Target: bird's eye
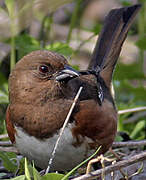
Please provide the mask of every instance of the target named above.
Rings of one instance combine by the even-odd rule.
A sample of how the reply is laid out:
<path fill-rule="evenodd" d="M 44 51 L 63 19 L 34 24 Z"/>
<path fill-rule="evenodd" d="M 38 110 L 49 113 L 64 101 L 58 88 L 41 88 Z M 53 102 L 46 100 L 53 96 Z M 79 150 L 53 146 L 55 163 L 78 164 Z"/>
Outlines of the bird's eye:
<path fill-rule="evenodd" d="M 49 71 L 49 69 L 47 65 L 42 65 L 40 66 L 39 67 L 39 72 L 40 72 L 44 74 L 48 73 Z"/>

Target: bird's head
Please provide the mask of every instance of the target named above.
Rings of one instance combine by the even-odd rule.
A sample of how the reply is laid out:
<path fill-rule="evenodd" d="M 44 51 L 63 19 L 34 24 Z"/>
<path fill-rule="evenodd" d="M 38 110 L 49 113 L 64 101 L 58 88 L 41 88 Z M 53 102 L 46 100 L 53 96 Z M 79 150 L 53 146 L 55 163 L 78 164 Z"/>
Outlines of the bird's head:
<path fill-rule="evenodd" d="M 45 50 L 40 50 L 38 51 L 34 51 L 31 53 L 23 57 L 16 65 L 9 78 L 10 102 L 11 101 L 19 101 L 28 103 L 28 101 L 31 102 L 35 101 L 35 99 L 39 99 L 39 97 L 42 99 L 51 96 L 52 98 L 59 95 L 60 91 L 59 89 L 60 85 L 60 84 L 65 83 L 74 78 L 79 76 L 81 74 L 75 70 L 70 66 L 69 65 L 67 61 L 63 56 L 56 53 Z"/>

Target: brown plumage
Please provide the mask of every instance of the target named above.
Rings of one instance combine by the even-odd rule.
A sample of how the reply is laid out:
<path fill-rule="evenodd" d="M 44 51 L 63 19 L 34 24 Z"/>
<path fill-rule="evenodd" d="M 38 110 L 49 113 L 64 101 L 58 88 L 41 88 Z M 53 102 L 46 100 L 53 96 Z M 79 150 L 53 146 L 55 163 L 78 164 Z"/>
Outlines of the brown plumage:
<path fill-rule="evenodd" d="M 58 147 L 58 154 L 52 167 L 52 170 L 66 170 L 72 168 L 80 162 L 100 145 L 102 145 L 100 153 L 105 153 L 113 143 L 117 130 L 117 113 L 112 95 L 111 96 L 110 88 L 113 71 L 119 55 L 123 43 L 136 14 L 141 6 L 139 5 L 112 10 L 107 17 L 103 28 L 93 54 L 88 70 L 78 72 L 72 69 L 64 57 L 56 53 L 44 50 L 35 51 L 22 58 L 16 65 L 9 78 L 9 92 L 10 104 L 7 110 L 6 121 L 8 133 L 11 140 L 16 146 L 22 154 L 26 156 L 30 159 L 34 159 L 36 164 L 42 168 L 46 167 L 56 140 L 59 131 L 62 126 L 72 104 L 74 98 L 80 86 L 84 87 L 73 112 L 61 142 L 60 149 Z M 67 161 L 69 157 L 70 162 Z"/>

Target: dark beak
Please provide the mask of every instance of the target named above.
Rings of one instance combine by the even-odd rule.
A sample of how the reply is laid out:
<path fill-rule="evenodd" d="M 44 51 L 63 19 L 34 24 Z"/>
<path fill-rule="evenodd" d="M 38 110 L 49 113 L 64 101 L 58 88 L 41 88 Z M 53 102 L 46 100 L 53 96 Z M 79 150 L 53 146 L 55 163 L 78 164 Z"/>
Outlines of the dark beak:
<path fill-rule="evenodd" d="M 60 81 L 58 82 L 65 81 L 65 82 L 69 81 L 69 80 L 74 78 L 80 76 L 80 73 L 79 72 L 75 70 L 71 67 L 67 65 L 65 65 L 63 70 L 60 71 L 56 77 L 56 81 Z"/>

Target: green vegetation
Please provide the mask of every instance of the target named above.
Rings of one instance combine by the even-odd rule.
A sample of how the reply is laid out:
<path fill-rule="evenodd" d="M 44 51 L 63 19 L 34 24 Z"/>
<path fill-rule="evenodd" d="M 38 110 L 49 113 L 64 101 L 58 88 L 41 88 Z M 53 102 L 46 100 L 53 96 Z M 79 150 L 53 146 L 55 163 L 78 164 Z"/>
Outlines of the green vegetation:
<path fill-rule="evenodd" d="M 78 56 L 79 49 L 73 49 L 70 44 L 72 37 L 73 29 L 78 27 L 78 31 L 83 30 L 81 31 L 92 32 L 91 38 L 87 39 L 79 43 L 82 45 L 86 44 L 92 37 L 96 36 L 101 28 L 101 23 L 96 23 L 93 28 L 85 27 L 80 26 L 81 12 L 81 4 L 84 2 L 81 0 L 74 0 L 75 6 L 74 12 L 70 18 L 70 22 L 67 24 L 69 28 L 68 33 L 65 41 L 58 41 L 52 37 L 51 33 L 53 32 L 53 12 L 49 15 L 43 17 L 43 15 L 38 13 L 34 15 L 39 19 L 41 24 L 40 37 L 36 38 L 31 36 L 27 28 L 18 33 L 17 34 L 16 21 L 17 16 L 21 15 L 31 7 L 32 7 L 33 1 L 30 1 L 30 4 L 26 3 L 19 11 L 16 16 L 15 10 L 15 6 L 17 2 L 14 0 L 5 0 L 5 6 L 0 7 L 0 11 L 5 11 L 10 19 L 10 25 L 11 37 L 1 40 L 1 42 L 6 43 L 11 46 L 11 51 L 9 57 L 10 61 L 7 60 L 7 58 L 0 60 L 0 134 L 6 134 L 5 121 L 5 116 L 6 108 L 9 102 L 8 99 L 8 75 L 15 65 L 18 60 L 31 51 L 41 49 L 45 49 L 57 52 L 63 55 L 68 58 L 69 57 Z M 144 54 L 146 50 L 146 0 L 139 0 L 142 4 L 142 8 L 140 12 L 136 22 L 132 28 L 130 34 L 137 37 L 137 41 L 133 42 L 138 47 L 139 51 L 139 56 L 136 62 L 129 64 L 124 64 L 121 62 L 118 63 L 115 71 L 113 84 L 115 89 L 115 97 L 117 105 L 118 110 L 122 110 L 126 109 L 139 107 L 144 106 L 146 107 L 146 71 L 144 68 Z M 3 162 L 3 166 L 9 171 L 20 176 L 15 177 L 13 180 L 21 180 L 26 179 L 30 180 L 32 176 L 35 180 L 40 179 L 44 180 L 46 179 L 57 180 L 61 179 L 65 176 L 61 174 L 50 173 L 41 177 L 36 169 L 30 165 L 28 165 L 27 161 L 23 159 L 18 163 L 15 153 L 4 152 L 0 152 L 0 157 Z M 130 118 L 135 116 L 136 112 L 132 112 L 126 113 L 119 115 L 119 120 L 118 131 L 124 131 L 129 135 L 131 139 L 136 140 L 142 140 L 146 138 L 146 115 L 140 114 L 138 118 L 128 123 L 127 122 Z M 123 6 L 132 4 L 127 0 L 120 0 Z M 23 170 L 25 171 L 25 175 L 21 175 Z M 0 173 L 0 180 L 4 173 Z M 6 66 L 2 66 L 6 60 Z M 76 68 L 79 68 L 78 65 L 75 65 Z M 80 41 L 80 38 L 75 40 Z"/>

